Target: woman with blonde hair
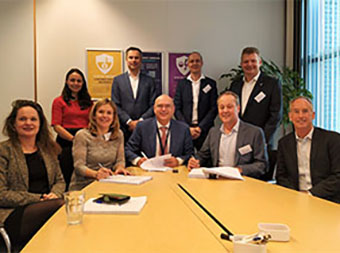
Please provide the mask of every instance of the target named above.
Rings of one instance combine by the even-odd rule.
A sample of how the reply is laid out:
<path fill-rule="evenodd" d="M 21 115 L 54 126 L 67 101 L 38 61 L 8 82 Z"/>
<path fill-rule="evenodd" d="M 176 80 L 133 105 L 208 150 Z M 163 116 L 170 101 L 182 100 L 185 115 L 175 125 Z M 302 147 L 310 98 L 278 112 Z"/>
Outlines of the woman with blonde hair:
<path fill-rule="evenodd" d="M 80 130 L 75 136 L 73 146 L 74 171 L 70 186 L 70 190 L 81 189 L 95 180 L 102 179 L 114 174 L 122 174 L 126 175 L 130 173 L 125 168 L 124 141 L 123 133 L 120 129 L 116 105 L 109 99 L 102 99 L 95 104 L 91 110 L 89 118 L 90 122 L 88 128 Z"/>

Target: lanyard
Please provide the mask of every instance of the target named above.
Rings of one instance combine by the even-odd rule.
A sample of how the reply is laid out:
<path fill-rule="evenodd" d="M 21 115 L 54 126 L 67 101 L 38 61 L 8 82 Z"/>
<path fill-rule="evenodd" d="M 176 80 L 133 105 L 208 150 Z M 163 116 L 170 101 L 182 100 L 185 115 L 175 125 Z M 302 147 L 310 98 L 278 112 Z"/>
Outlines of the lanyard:
<path fill-rule="evenodd" d="M 161 150 L 161 154 L 164 155 L 165 148 L 167 147 L 167 144 L 170 131 L 170 129 L 169 127 L 167 133 L 165 143 L 164 147 L 163 145 L 160 132 L 159 133 L 159 129 L 157 126 L 157 133 L 158 137 Z"/>

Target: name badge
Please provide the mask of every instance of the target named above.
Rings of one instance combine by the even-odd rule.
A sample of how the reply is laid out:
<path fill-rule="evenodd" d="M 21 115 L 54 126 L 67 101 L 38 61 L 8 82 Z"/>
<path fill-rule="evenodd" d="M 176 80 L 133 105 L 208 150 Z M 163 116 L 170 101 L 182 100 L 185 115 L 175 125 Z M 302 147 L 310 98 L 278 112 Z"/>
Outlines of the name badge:
<path fill-rule="evenodd" d="M 207 93 L 212 89 L 210 85 L 211 84 L 207 84 L 203 89 L 204 94 L 205 93 Z"/>
<path fill-rule="evenodd" d="M 259 104 L 266 96 L 266 94 L 265 93 L 261 91 L 255 98 L 255 99 Z"/>
<path fill-rule="evenodd" d="M 251 148 L 250 144 L 248 144 L 244 146 L 239 148 L 238 150 L 242 156 L 243 155 L 244 155 L 248 153 L 252 152 L 252 146 Z"/>

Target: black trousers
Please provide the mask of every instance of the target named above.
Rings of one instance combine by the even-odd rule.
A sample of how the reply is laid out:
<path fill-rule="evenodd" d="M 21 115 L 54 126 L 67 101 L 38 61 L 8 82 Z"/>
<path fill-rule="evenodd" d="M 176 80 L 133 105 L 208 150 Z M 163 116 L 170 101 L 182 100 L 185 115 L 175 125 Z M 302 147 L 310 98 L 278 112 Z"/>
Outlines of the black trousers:
<path fill-rule="evenodd" d="M 61 170 L 65 181 L 66 186 L 66 190 L 67 192 L 69 186 L 74 169 L 72 151 L 73 142 L 71 141 L 66 140 L 62 138 L 58 135 L 56 141 L 61 147 L 62 151 L 58 158 L 60 165 Z M 77 131 L 81 130 L 79 129 L 65 129 L 73 135 L 75 135 Z"/>

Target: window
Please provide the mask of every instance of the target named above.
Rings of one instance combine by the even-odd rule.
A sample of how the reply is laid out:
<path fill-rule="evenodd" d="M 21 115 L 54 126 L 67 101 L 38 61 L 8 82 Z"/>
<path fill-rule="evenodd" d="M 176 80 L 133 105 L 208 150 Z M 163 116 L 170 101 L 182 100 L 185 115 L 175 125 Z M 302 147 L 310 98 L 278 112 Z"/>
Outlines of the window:
<path fill-rule="evenodd" d="M 306 0 L 302 2 L 304 12 L 303 17 L 304 22 L 302 22 L 303 26 L 302 30 L 304 35 L 302 41 L 302 74 L 306 82 L 307 87 L 312 93 L 314 97 L 313 99 L 314 109 L 316 113 L 315 121 L 315 125 L 323 128 L 340 132 L 340 0 Z"/>

